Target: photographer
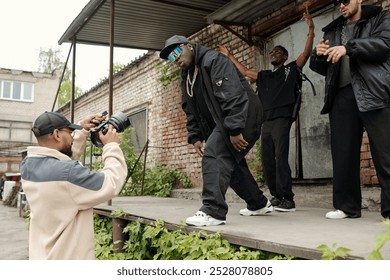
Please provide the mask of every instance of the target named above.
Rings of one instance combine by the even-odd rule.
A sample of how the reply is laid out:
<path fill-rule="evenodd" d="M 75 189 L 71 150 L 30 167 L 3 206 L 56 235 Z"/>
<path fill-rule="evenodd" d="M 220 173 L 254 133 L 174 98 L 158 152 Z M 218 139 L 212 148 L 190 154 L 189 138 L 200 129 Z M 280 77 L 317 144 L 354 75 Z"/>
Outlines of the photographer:
<path fill-rule="evenodd" d="M 20 165 L 23 188 L 31 209 L 30 219 L 29 253 L 29 259 L 94 259 L 93 207 L 109 200 L 118 195 L 127 175 L 127 169 L 124 156 L 119 146 L 119 134 L 110 123 L 106 132 L 99 131 L 99 137 L 104 146 L 102 156 L 104 163 L 103 169 L 98 172 L 91 171 L 76 160 L 84 150 L 91 129 L 99 125 L 106 117 L 99 114 L 92 115 L 81 121 L 79 125 L 73 124 L 60 114 L 55 112 L 45 112 L 35 120 L 32 130 L 40 146 L 27 147 L 27 156 Z"/>

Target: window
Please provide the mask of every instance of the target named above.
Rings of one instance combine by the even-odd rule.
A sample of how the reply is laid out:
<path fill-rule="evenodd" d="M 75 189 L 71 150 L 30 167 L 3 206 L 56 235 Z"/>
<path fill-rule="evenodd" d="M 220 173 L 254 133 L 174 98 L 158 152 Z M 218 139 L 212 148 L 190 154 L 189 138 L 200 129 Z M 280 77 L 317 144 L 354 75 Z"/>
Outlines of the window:
<path fill-rule="evenodd" d="M 24 83 L 24 99 L 27 100 L 33 101 L 33 84 L 31 83 Z"/>
<path fill-rule="evenodd" d="M 2 81 L 2 88 L 1 86 L 2 90 L 2 95 L 0 95 L 4 98 L 8 98 L 7 99 L 11 98 L 11 82 L 6 81 Z"/>
<path fill-rule="evenodd" d="M 13 82 L 13 90 L 12 99 L 16 100 L 20 100 L 21 98 L 21 93 L 22 83 L 20 82 Z"/>
<path fill-rule="evenodd" d="M 12 81 L 0 80 L 0 98 L 3 99 L 11 100 L 16 101 L 25 101 L 32 102 L 34 98 L 34 84 L 32 83 L 16 81 Z"/>
<path fill-rule="evenodd" d="M 146 109 L 142 109 L 144 110 L 139 111 L 136 113 L 129 114 L 129 118 L 131 123 L 131 126 L 135 129 L 135 133 L 132 137 L 131 142 L 134 146 L 136 151 L 141 152 L 147 140 L 147 113 Z"/>

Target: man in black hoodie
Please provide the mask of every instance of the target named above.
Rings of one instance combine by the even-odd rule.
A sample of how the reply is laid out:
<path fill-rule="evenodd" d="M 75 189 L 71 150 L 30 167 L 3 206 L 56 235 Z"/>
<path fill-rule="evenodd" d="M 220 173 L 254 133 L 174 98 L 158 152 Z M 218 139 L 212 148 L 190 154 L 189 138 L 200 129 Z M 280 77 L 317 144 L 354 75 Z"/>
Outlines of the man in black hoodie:
<path fill-rule="evenodd" d="M 323 28 L 324 35 L 313 51 L 310 60 L 310 68 L 314 71 L 325 76 L 325 103 L 321 113 L 329 113 L 331 136 L 331 148 L 333 164 L 333 203 L 335 210 L 327 213 L 325 217 L 331 219 L 352 218 L 361 218 L 360 155 L 360 150 L 364 128 L 367 131 L 370 143 L 370 149 L 375 166 L 379 182 L 382 188 L 381 199 L 381 215 L 386 218 L 390 218 L 390 58 L 390 15 L 388 11 L 383 11 L 381 7 L 361 5 L 362 0 L 334 0 L 342 15 Z"/>
<path fill-rule="evenodd" d="M 195 215 L 186 219 L 187 224 L 197 226 L 204 226 L 225 224 L 228 206 L 225 200 L 225 195 L 229 185 L 247 204 L 247 208 L 240 210 L 240 214 L 245 216 L 262 215 L 272 212 L 274 208 L 259 188 L 251 173 L 245 160 L 245 156 L 253 146 L 259 137 L 261 128 L 262 108 L 259 100 L 248 83 L 226 56 L 204 46 L 190 43 L 186 37 L 175 35 L 165 41 L 165 45 L 160 54 L 161 59 L 167 59 L 181 68 L 182 107 L 187 117 L 188 143 L 193 144 L 198 155 L 202 157 L 202 170 L 203 182 L 202 201 L 203 205 Z M 203 151 L 203 141 L 207 142 Z"/>

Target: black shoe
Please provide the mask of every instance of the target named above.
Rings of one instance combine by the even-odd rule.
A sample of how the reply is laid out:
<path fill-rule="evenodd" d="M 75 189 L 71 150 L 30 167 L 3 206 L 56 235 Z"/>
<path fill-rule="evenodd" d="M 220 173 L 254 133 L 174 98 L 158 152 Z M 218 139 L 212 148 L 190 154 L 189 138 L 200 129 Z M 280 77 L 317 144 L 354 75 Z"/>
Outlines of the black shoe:
<path fill-rule="evenodd" d="M 274 207 L 275 210 L 281 212 L 292 212 L 296 211 L 295 204 L 295 202 L 291 200 L 283 199 L 280 202 L 280 204 Z"/>
<path fill-rule="evenodd" d="M 281 200 L 276 197 L 272 197 L 270 201 L 272 206 L 274 207 L 279 205 L 281 201 Z"/>

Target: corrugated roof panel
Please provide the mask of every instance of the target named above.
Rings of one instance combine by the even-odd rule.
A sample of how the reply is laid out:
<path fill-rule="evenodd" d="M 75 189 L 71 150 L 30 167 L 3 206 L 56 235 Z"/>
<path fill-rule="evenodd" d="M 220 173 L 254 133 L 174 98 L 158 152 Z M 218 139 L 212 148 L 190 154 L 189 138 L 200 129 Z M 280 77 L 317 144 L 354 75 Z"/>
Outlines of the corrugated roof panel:
<path fill-rule="evenodd" d="M 199 31 L 210 23 L 239 24 L 251 24 L 259 19 L 273 15 L 273 20 L 267 21 L 260 27 L 252 31 L 252 35 L 265 37 L 290 24 L 301 17 L 302 5 L 305 0 L 200 0 L 115 0 L 115 21 L 114 46 L 150 50 L 161 50 L 166 39 L 175 34 L 179 34 L 187 37 Z M 71 24 L 60 39 L 59 44 L 72 41 L 75 35 L 78 43 L 109 45 L 110 29 L 110 0 L 91 0 Z M 314 9 L 319 9 L 329 4 L 329 0 L 310 1 Z M 286 13 L 273 13 L 282 7 Z"/>
<path fill-rule="evenodd" d="M 259 18 L 267 16 L 271 14 L 277 9 L 283 6 L 289 5 L 290 4 L 295 5 L 299 4 L 296 2 L 303 2 L 307 0 L 298 1 L 294 0 L 272 0 L 274 1 L 266 0 L 233 0 L 207 16 L 207 22 L 210 24 L 216 21 L 234 22 L 251 24 L 252 23 Z"/>
<path fill-rule="evenodd" d="M 180 34 L 185 36 L 189 36 L 207 26 L 206 16 L 231 1 L 228 0 L 195 0 L 191 1 L 181 0 L 115 0 L 114 43 L 115 46 L 154 50 L 160 50 L 163 46 L 166 39 L 175 34 Z M 76 35 L 77 42 L 92 44 L 96 44 L 109 45 L 110 17 L 110 1 L 95 0 L 91 0 L 66 31 L 59 41 L 60 44 L 64 42 L 71 42 L 73 37 Z M 84 23 L 86 18 L 89 19 Z"/>

